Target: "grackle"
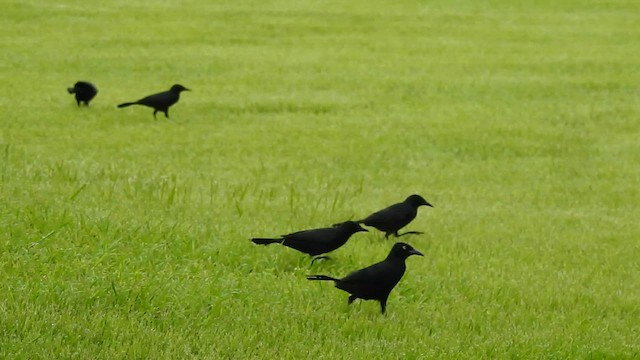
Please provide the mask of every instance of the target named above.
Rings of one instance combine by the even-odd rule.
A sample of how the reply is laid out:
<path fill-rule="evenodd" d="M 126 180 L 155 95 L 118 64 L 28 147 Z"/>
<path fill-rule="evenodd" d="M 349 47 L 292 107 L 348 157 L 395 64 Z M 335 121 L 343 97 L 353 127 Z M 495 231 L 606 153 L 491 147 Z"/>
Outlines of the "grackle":
<path fill-rule="evenodd" d="M 332 227 L 313 229 L 300 231 L 285 235 L 278 238 L 254 238 L 250 240 L 257 245 L 267 245 L 275 243 L 279 243 L 285 246 L 313 256 L 312 263 L 319 259 L 329 259 L 329 256 L 318 256 L 330 252 L 337 249 L 345 244 L 352 235 L 358 232 L 368 231 L 355 222 L 351 221 L 338 224 Z"/>
<path fill-rule="evenodd" d="M 307 280 L 317 280 L 334 281 L 335 287 L 349 293 L 348 304 L 350 304 L 358 298 L 365 300 L 376 300 L 380 302 L 381 308 L 381 312 L 385 314 L 387 300 L 390 293 L 404 275 L 406 268 L 405 259 L 412 255 L 416 255 L 423 256 L 423 254 L 406 243 L 399 242 L 394 244 L 389 254 L 385 260 L 360 270 L 351 273 L 343 278 L 339 279 L 324 275 L 311 275 L 307 276 Z"/>
<path fill-rule="evenodd" d="M 83 102 L 85 106 L 88 106 L 90 101 L 95 97 L 98 91 L 96 87 L 92 83 L 84 81 L 78 81 L 71 87 L 67 88 L 68 94 L 75 94 L 75 98 L 79 107 Z"/>
<path fill-rule="evenodd" d="M 405 199 L 403 202 L 398 203 L 376 212 L 357 222 L 373 227 L 381 231 L 385 232 L 385 239 L 392 235 L 398 237 L 409 234 L 420 234 L 423 232 L 414 231 L 406 232 L 402 234 L 398 234 L 399 230 L 407 225 L 416 217 L 418 207 L 423 205 L 434 207 L 419 195 L 413 194 Z"/>
<path fill-rule="evenodd" d="M 156 120 L 156 112 L 163 112 L 166 118 L 169 118 L 168 109 L 179 100 L 180 94 L 183 91 L 191 91 L 183 86 L 175 83 L 168 91 L 150 95 L 134 102 L 129 102 L 120 104 L 116 107 L 122 108 L 134 105 L 143 105 L 154 109 L 153 115 Z"/>

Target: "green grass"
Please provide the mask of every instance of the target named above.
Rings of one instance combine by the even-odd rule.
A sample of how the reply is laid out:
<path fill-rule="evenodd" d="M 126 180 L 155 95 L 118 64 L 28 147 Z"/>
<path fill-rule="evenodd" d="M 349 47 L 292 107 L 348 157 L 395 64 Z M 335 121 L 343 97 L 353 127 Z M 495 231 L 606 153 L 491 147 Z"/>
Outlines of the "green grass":
<path fill-rule="evenodd" d="M 203 1 L 9 1 L 2 4 L 0 122 L 0 359 L 203 359 L 226 358 L 351 359 L 398 358 L 421 359 L 623 359 L 640 357 L 639 215 L 640 5 L 635 1 L 488 1 L 293 1 L 207 2 Z M 414 193 L 420 193 L 436 207 L 422 210 L 409 228 L 426 234 L 405 239 L 427 256 L 408 260 L 408 272 L 390 297 L 386 317 L 372 301 L 346 305 L 347 295 L 329 285 L 305 281 L 306 273 L 342 275 L 384 258 L 392 244 L 378 233 L 358 234 L 327 261 L 309 267 L 309 259 L 287 248 L 253 246 L 250 236 L 270 236 L 362 216 Z M 171 111 L 172 119 L 154 121 L 149 108 L 115 109 L 116 104 L 169 88 L 175 82 L 192 88 Z M 77 80 L 92 80 L 101 91 L 89 108 L 78 108 L 64 89 Z"/>

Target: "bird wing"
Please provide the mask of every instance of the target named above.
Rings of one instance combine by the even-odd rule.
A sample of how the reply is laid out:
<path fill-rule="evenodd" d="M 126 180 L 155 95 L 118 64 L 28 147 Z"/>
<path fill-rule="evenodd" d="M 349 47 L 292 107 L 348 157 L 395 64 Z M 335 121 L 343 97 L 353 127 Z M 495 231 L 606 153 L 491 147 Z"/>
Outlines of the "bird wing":
<path fill-rule="evenodd" d="M 402 277 L 406 268 L 404 261 L 399 262 L 386 259 L 363 269 L 353 272 L 337 282 L 336 287 L 348 292 L 362 299 L 377 299 L 386 298 Z"/>
<path fill-rule="evenodd" d="M 406 221 L 411 221 L 411 208 L 403 203 L 398 203 L 376 212 L 370 215 L 364 219 L 364 223 L 369 226 L 383 226 L 387 224 L 401 224 Z"/>
<path fill-rule="evenodd" d="M 174 104 L 178 100 L 174 93 L 168 92 L 163 92 L 161 93 L 154 94 L 143 98 L 137 101 L 137 103 L 153 107 L 157 107 L 161 108 L 168 107 Z"/>
<path fill-rule="evenodd" d="M 334 228 L 320 228 L 314 229 L 304 230 L 288 234 L 281 236 L 286 240 L 292 240 L 311 242 L 326 242 L 330 239 L 334 237 L 336 232 Z"/>
<path fill-rule="evenodd" d="M 81 89 L 87 91 L 96 91 L 97 93 L 97 90 L 93 84 L 87 82 L 81 81 L 79 81 L 73 86 L 77 89 Z"/>
<path fill-rule="evenodd" d="M 284 240 L 283 245 L 290 247 L 302 252 L 312 255 L 319 255 L 334 250 L 332 244 L 337 243 L 336 238 L 339 229 L 333 228 L 320 228 L 318 229 L 313 229 L 300 231 L 282 236 Z"/>

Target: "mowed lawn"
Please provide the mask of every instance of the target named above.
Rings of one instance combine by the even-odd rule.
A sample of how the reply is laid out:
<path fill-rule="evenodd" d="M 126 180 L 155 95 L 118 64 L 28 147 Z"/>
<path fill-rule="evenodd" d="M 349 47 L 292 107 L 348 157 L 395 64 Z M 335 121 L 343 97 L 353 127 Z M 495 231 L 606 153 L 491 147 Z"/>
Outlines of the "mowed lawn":
<path fill-rule="evenodd" d="M 640 359 L 640 2 L 628 0 L 590 1 L 362 1 L 57 1 L 28 0 L 3 2 L 0 65 L 0 359 L 547 359 Z M 251 244 L 249 238 L 271 236 L 360 218 L 414 193 L 422 194 L 435 208 L 420 208 L 417 219 L 406 228 L 425 233 L 402 238 L 426 255 L 407 259 L 407 273 L 390 296 L 386 316 L 372 300 L 347 305 L 347 294 L 327 283 L 307 282 L 306 274 L 343 275 L 383 259 L 395 241 L 374 230 L 357 234 L 344 246 L 311 267 L 309 257 L 279 245 L 264 247 Z M 175 83 L 191 88 L 170 111 L 171 119 L 153 119 L 151 108 L 115 106 L 166 89 Z M 66 89 L 79 79 L 93 81 L 100 91 L 89 108 L 78 108 Z"/>

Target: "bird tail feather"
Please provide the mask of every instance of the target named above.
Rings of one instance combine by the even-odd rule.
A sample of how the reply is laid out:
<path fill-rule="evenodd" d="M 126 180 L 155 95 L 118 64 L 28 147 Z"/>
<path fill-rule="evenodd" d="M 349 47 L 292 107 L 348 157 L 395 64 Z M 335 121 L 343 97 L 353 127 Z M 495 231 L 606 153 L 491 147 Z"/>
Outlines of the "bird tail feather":
<path fill-rule="evenodd" d="M 70 87 L 68 88 L 67 89 L 68 93 L 71 94 L 75 93 L 75 88 L 71 87 Z"/>
<path fill-rule="evenodd" d="M 124 103 L 117 105 L 118 108 L 122 108 L 137 104 L 136 102 L 126 102 L 128 103 Z"/>
<path fill-rule="evenodd" d="M 284 240 L 281 239 L 265 238 L 255 238 L 251 239 L 252 242 L 259 245 L 267 245 L 275 243 L 280 243 Z"/>
<path fill-rule="evenodd" d="M 307 278 L 307 280 L 312 280 L 329 281 L 336 281 L 340 280 L 338 279 L 324 275 L 308 275 Z"/>

